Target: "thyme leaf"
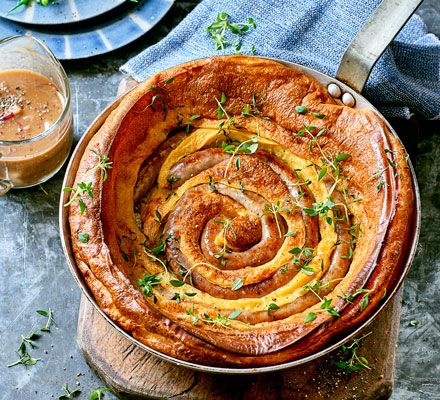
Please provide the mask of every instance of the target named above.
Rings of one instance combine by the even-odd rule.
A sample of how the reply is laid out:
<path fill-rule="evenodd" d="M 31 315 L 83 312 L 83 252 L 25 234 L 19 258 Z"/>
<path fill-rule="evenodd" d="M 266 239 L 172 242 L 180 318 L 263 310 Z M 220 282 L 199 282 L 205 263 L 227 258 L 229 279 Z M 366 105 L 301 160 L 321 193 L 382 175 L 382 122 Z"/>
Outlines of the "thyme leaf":
<path fill-rule="evenodd" d="M 45 325 L 38 330 L 45 332 L 50 332 L 50 329 L 51 325 L 55 323 L 54 319 L 53 318 L 53 311 L 50 307 L 47 311 L 45 310 L 37 310 L 36 312 L 41 315 L 47 317 L 47 321 Z"/>
<path fill-rule="evenodd" d="M 235 291 L 240 289 L 243 285 L 243 282 L 241 278 L 236 278 L 233 283 L 231 287 L 231 290 Z"/>
<path fill-rule="evenodd" d="M 316 319 L 316 313 L 312 312 L 309 312 L 306 316 L 304 320 L 305 323 L 308 323 Z"/>
<path fill-rule="evenodd" d="M 299 105 L 295 107 L 295 109 L 296 113 L 300 114 L 304 114 L 308 113 L 308 111 L 307 107 L 302 105 Z"/>
<path fill-rule="evenodd" d="M 78 238 L 80 241 L 80 242 L 84 243 L 88 243 L 89 239 L 89 234 L 84 232 L 79 232 L 78 234 Z"/>
<path fill-rule="evenodd" d="M 275 311 L 279 309 L 280 307 L 275 303 L 270 303 L 269 305 L 268 303 L 267 310 L 268 308 L 268 312 L 270 315 L 270 311 Z"/>

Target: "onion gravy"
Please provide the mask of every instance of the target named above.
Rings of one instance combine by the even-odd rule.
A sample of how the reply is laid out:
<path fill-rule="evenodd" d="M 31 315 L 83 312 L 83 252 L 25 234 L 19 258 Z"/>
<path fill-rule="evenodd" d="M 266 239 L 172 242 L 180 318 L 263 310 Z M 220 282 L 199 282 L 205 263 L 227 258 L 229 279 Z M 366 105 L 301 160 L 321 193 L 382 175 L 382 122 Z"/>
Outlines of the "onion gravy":
<path fill-rule="evenodd" d="M 54 124 L 61 114 L 64 106 L 64 100 L 60 92 L 54 83 L 44 76 L 36 72 L 29 70 L 14 69 L 10 70 L 0 71 L 0 140 L 13 141 L 26 139 L 34 137 L 48 129 Z"/>

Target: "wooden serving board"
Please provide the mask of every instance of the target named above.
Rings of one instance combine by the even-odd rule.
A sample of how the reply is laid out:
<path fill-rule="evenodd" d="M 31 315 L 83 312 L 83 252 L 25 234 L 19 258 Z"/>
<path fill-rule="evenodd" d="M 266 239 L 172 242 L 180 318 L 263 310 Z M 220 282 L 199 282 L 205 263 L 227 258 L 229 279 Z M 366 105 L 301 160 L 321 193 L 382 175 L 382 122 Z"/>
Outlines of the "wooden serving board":
<path fill-rule="evenodd" d="M 388 399 L 393 389 L 394 373 L 402 293 L 402 288 L 387 307 L 367 329 L 364 333 L 373 332 L 363 342 L 359 352 L 369 360 L 371 369 L 349 374 L 338 368 L 333 363 L 343 356 L 337 351 L 321 358 L 300 366 L 277 372 L 251 375 L 221 375 L 198 372 L 163 361 L 143 350 L 126 339 L 103 318 L 84 295 L 81 300 L 78 323 L 77 341 L 84 358 L 116 395 L 122 399 L 166 399 L 170 398 L 182 400 L 230 400 L 234 399 L 267 400 L 284 399 L 295 400 L 299 399 L 316 400 L 320 399 L 343 400 L 353 399 L 362 400 Z"/>

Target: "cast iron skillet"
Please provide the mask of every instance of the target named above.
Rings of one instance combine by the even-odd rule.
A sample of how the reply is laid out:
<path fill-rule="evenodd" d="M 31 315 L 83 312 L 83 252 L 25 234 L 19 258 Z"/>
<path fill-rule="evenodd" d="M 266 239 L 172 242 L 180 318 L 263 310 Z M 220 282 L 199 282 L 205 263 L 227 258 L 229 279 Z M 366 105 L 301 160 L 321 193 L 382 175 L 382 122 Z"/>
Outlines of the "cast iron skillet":
<path fill-rule="evenodd" d="M 307 67 L 282 60 L 272 59 L 288 66 L 296 68 L 312 76 L 324 86 L 334 83 L 345 93 L 351 94 L 355 102 L 354 108 L 368 108 L 374 110 L 386 122 L 391 134 L 398 137 L 391 126 L 372 104 L 360 94 L 376 61 L 423 0 L 384 0 L 367 22 L 359 34 L 351 43 L 343 56 L 335 78 L 329 76 Z M 59 217 L 60 233 L 63 249 L 70 269 L 77 283 L 84 294 L 102 316 L 117 330 L 126 338 L 144 350 L 160 358 L 178 365 L 206 372 L 228 374 L 262 373 L 284 369 L 302 364 L 322 356 L 332 351 L 359 334 L 365 327 L 371 323 L 386 306 L 399 289 L 412 263 L 416 250 L 419 236 L 421 212 L 419 191 L 413 167 L 409 160 L 415 197 L 415 209 L 406 257 L 403 267 L 401 276 L 390 290 L 385 300 L 370 318 L 357 328 L 338 341 L 330 344 L 320 351 L 312 355 L 293 361 L 277 365 L 254 368 L 227 368 L 202 365 L 180 360 L 161 353 L 142 344 L 119 327 L 100 309 L 86 283 L 75 261 L 71 246 L 68 216 L 68 208 L 63 206 L 68 200 L 69 193 L 62 192 L 60 202 Z M 77 145 L 69 162 L 63 183 L 63 187 L 72 187 L 81 158 L 90 140 L 103 124 L 107 117 L 120 103 L 121 96 L 112 103 L 94 120 Z M 350 96 L 346 94 L 345 99 Z"/>

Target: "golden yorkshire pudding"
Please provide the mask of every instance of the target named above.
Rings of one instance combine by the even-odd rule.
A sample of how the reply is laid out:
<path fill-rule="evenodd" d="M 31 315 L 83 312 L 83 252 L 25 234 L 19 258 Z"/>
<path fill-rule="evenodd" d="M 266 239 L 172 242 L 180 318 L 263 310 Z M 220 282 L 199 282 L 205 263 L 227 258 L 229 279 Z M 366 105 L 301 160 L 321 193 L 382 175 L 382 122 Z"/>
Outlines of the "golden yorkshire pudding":
<path fill-rule="evenodd" d="M 313 354 L 368 319 L 401 275 L 406 259 L 413 216 L 414 190 L 404 148 L 372 110 L 356 110 L 337 104 L 314 78 L 298 70 L 273 61 L 251 57 L 231 56 L 194 61 L 157 74 L 126 95 L 91 141 L 83 155 L 71 193 L 69 215 L 73 253 L 86 282 L 102 310 L 123 329 L 149 347 L 174 358 L 210 366 L 251 367 L 275 365 Z"/>

